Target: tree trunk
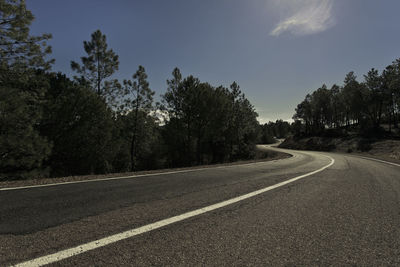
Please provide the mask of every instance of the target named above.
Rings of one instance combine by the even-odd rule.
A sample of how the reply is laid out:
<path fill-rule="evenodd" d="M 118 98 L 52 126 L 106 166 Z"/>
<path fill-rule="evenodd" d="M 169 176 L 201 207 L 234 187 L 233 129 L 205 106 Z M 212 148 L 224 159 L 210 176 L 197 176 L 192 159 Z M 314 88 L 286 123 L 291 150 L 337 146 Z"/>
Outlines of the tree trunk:
<path fill-rule="evenodd" d="M 187 153 L 187 165 L 191 166 L 191 160 L 192 156 L 191 151 L 191 129 L 190 116 L 187 121 L 187 149 L 186 147 Z"/>
<path fill-rule="evenodd" d="M 99 57 L 97 54 L 97 93 L 100 97 L 101 93 L 101 84 L 100 69 L 100 61 L 98 57 Z"/>
<path fill-rule="evenodd" d="M 134 130 L 131 143 L 131 170 L 132 172 L 136 171 L 136 165 L 137 147 L 137 129 L 138 121 L 139 99 L 137 95 L 137 99 L 136 102 L 137 102 L 135 110 L 135 111 Z"/>
<path fill-rule="evenodd" d="M 136 167 L 135 150 L 135 146 L 136 138 L 135 134 L 132 135 L 131 144 L 130 152 L 131 162 L 131 171 L 134 172 Z"/>
<path fill-rule="evenodd" d="M 379 104 L 378 112 L 377 127 L 377 129 L 380 125 L 381 123 L 382 109 L 382 105 L 383 107 L 382 99 Z"/>

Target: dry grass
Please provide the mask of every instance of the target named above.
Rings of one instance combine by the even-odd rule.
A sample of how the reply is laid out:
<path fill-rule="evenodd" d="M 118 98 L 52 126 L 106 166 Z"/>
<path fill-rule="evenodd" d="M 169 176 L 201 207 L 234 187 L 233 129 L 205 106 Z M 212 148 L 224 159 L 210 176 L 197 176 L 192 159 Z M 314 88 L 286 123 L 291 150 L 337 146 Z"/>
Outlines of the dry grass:
<path fill-rule="evenodd" d="M 400 140 L 381 140 L 383 141 L 378 141 L 371 144 L 371 148 L 369 151 L 362 153 L 363 155 L 370 156 L 399 163 L 400 163 Z"/>
<path fill-rule="evenodd" d="M 285 148 L 304 150 L 308 150 L 327 151 L 343 153 L 349 153 L 391 161 L 396 163 L 400 163 L 400 140 L 388 140 L 378 139 L 376 140 L 363 138 L 355 136 L 348 138 L 340 138 L 318 137 L 309 137 L 296 140 L 292 138 L 287 139 L 280 147 Z"/>

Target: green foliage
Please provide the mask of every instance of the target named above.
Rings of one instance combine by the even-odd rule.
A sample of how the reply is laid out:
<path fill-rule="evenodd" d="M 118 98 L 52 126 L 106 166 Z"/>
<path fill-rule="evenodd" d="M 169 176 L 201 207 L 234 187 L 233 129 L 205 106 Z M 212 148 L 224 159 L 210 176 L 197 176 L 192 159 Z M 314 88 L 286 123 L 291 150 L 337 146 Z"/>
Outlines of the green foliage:
<path fill-rule="evenodd" d="M 110 77 L 118 70 L 119 60 L 114 51 L 107 46 L 106 37 L 98 30 L 91 35 L 91 41 L 84 41 L 84 49 L 87 55 L 81 58 L 81 64 L 72 61 L 71 66 L 79 75 L 73 82 L 63 74 L 48 72 L 52 61 L 45 59 L 52 49 L 45 43 L 52 35 L 30 36 L 29 27 L 34 18 L 23 0 L 0 0 L 0 179 L 23 179 L 36 177 L 77 175 L 129 171 L 230 161 L 255 157 L 255 147 L 260 131 L 256 112 L 237 84 L 233 83 L 230 88 L 214 87 L 192 76 L 183 79 L 179 69 L 174 69 L 172 79 L 167 81 L 168 89 L 162 97 L 163 105 L 153 104 L 154 91 L 150 89 L 145 70 L 141 65 L 130 80 L 124 80 L 123 87 Z M 156 114 L 166 117 L 161 126 Z"/>
<path fill-rule="evenodd" d="M 81 86 L 71 81 L 60 73 L 48 75 L 50 86 L 46 94 L 45 110 L 40 133 L 53 143 L 53 151 L 47 163 L 51 168 L 51 172 L 52 176 L 62 176 L 79 174 L 100 173 L 109 172 L 112 168 L 110 163 L 113 155 L 112 132 L 114 125 L 111 111 L 100 97 L 91 90 Z"/>
<path fill-rule="evenodd" d="M 296 136 L 300 136 L 303 131 L 304 133 L 303 126 L 300 120 L 295 120 L 291 125 L 291 133 Z"/>
<path fill-rule="evenodd" d="M 126 115 L 122 115 L 118 118 L 119 126 L 119 136 L 120 144 L 119 149 L 113 163 L 116 171 L 132 171 L 132 167 L 136 170 L 144 170 L 155 169 L 164 167 L 163 149 L 159 126 L 153 116 L 151 116 L 140 110 L 138 111 L 137 121 L 135 112 L 130 112 Z M 135 133 L 135 140 L 133 143 L 133 137 Z M 132 144 L 134 149 L 132 152 Z M 137 127 L 135 132 L 135 126 Z"/>
<path fill-rule="evenodd" d="M 31 67 L 49 69 L 53 60 L 46 61 L 45 56 L 51 53 L 51 47 L 46 44 L 46 40 L 51 38 L 51 34 L 44 34 L 40 36 L 31 36 L 29 33 L 29 27 L 32 22 L 34 17 L 30 11 L 26 9 L 26 4 L 24 0 L 0 0 L 0 69 L 6 69 L 12 67 L 22 71 L 27 68 Z M 0 79 L 4 76 L 2 75 Z"/>
<path fill-rule="evenodd" d="M 291 126 L 288 122 L 281 120 L 276 120 L 276 122 L 269 122 L 262 125 L 260 127 L 261 130 L 260 143 L 265 144 L 269 144 L 274 143 L 278 140 L 275 139 L 283 139 L 288 137 L 292 132 L 292 124 Z"/>
<path fill-rule="evenodd" d="M 167 81 L 168 88 L 166 93 L 162 96 L 163 100 L 163 106 L 169 117 L 163 131 L 170 166 L 182 166 L 229 161 L 241 158 L 249 158 L 253 156 L 255 143 L 258 137 L 258 123 L 256 119 L 257 115 L 254 108 L 241 92 L 239 87 L 235 82 L 231 87 L 231 91 L 222 87 L 214 87 L 207 83 L 203 83 L 192 75 L 182 79 L 179 69 L 175 68 L 172 74 L 173 78 Z"/>
<path fill-rule="evenodd" d="M 117 80 L 106 80 L 119 69 L 119 61 L 118 57 L 112 49 L 109 49 L 106 41 L 106 36 L 102 34 L 100 30 L 98 30 L 91 34 L 91 41 L 84 41 L 84 49 L 87 54 L 87 57 L 81 57 L 82 65 L 71 60 L 71 68 L 79 74 L 81 75 L 80 79 L 84 79 L 95 92 L 110 103 L 113 103 L 116 99 L 116 94 L 119 93 L 120 86 Z M 79 80 L 79 76 L 75 78 Z"/>
<path fill-rule="evenodd" d="M 125 93 L 124 102 L 125 102 L 122 121 L 124 125 L 124 137 L 129 140 L 130 154 L 130 169 L 134 172 L 137 168 L 137 163 L 139 155 L 147 154 L 145 143 L 149 135 L 153 130 L 155 122 L 150 113 L 154 110 L 153 103 L 153 96 L 155 93 L 149 88 L 149 84 L 147 81 L 147 75 L 143 66 L 139 66 L 139 67 L 135 74 L 132 76 L 133 80 L 124 80 L 124 85 Z"/>
<path fill-rule="evenodd" d="M 25 1 L 11 0 L 0 0 L 0 158 L 0 179 L 23 179 L 47 175 L 47 169 L 44 165 L 44 160 L 49 156 L 51 147 L 45 138 L 39 135 L 38 129 L 41 124 L 43 97 L 48 85 L 38 69 L 48 69 L 52 61 L 45 58 L 51 51 L 50 47 L 45 43 L 52 35 L 33 36 L 29 35 L 29 27 L 34 18 L 31 12 L 26 9 Z"/>
<path fill-rule="evenodd" d="M 33 177 L 44 176 L 48 172 L 44 169 L 43 162 L 48 156 L 50 152 L 50 147 L 45 138 L 39 136 L 36 126 L 39 123 L 40 115 L 37 110 L 37 99 L 32 99 L 33 96 L 27 92 L 19 89 L 5 86 L 0 86 L 0 176 L 0 180 L 9 179 L 24 179 Z"/>
<path fill-rule="evenodd" d="M 304 134 L 308 135 L 325 134 L 327 129 L 335 128 L 339 129 L 343 127 L 356 130 L 361 134 L 365 136 L 383 136 L 386 132 L 381 128 L 382 124 L 388 124 L 389 128 L 389 133 L 392 132 L 392 128 L 398 128 L 400 105 L 399 97 L 400 93 L 400 82 L 399 60 L 396 60 L 384 70 L 380 75 L 377 69 L 371 69 L 364 77 L 364 82 L 358 82 L 353 72 L 349 72 L 346 76 L 342 88 L 334 84 L 331 89 L 327 89 L 325 85 L 310 94 L 297 106 L 295 115 L 292 117 L 303 122 L 304 126 L 299 128 L 298 135 Z"/>

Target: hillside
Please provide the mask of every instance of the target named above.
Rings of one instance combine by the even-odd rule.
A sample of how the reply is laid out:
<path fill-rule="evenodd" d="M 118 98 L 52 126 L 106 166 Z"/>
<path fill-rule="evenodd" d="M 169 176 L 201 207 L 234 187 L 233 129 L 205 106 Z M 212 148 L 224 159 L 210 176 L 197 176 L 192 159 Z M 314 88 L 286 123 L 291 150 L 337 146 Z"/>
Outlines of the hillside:
<path fill-rule="evenodd" d="M 332 152 L 347 153 L 362 154 L 368 156 L 375 157 L 397 162 L 400 162 L 400 140 L 392 139 L 369 139 L 354 135 L 353 136 L 341 137 L 304 137 L 302 138 L 290 137 L 280 144 L 279 147 L 283 148 L 303 150 L 328 151 Z"/>

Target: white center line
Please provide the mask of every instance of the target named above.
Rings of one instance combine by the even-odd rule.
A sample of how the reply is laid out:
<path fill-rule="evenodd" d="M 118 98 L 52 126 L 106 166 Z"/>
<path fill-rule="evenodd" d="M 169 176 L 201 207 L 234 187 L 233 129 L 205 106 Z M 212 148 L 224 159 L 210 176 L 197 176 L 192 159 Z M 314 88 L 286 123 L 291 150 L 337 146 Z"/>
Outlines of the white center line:
<path fill-rule="evenodd" d="M 333 165 L 335 161 L 334 159 L 326 155 L 322 155 L 330 159 L 330 163 L 327 165 L 317 170 L 304 174 L 265 188 L 215 204 L 198 209 L 175 216 L 133 229 L 117 234 L 116 234 L 103 238 L 84 244 L 79 245 L 75 247 L 67 249 L 48 255 L 29 260 L 15 266 L 42 266 L 75 256 L 85 252 L 99 248 L 141 234 L 166 226 L 180 221 L 212 211 L 250 198 L 274 189 L 288 184 L 311 175 L 318 173 Z"/>

